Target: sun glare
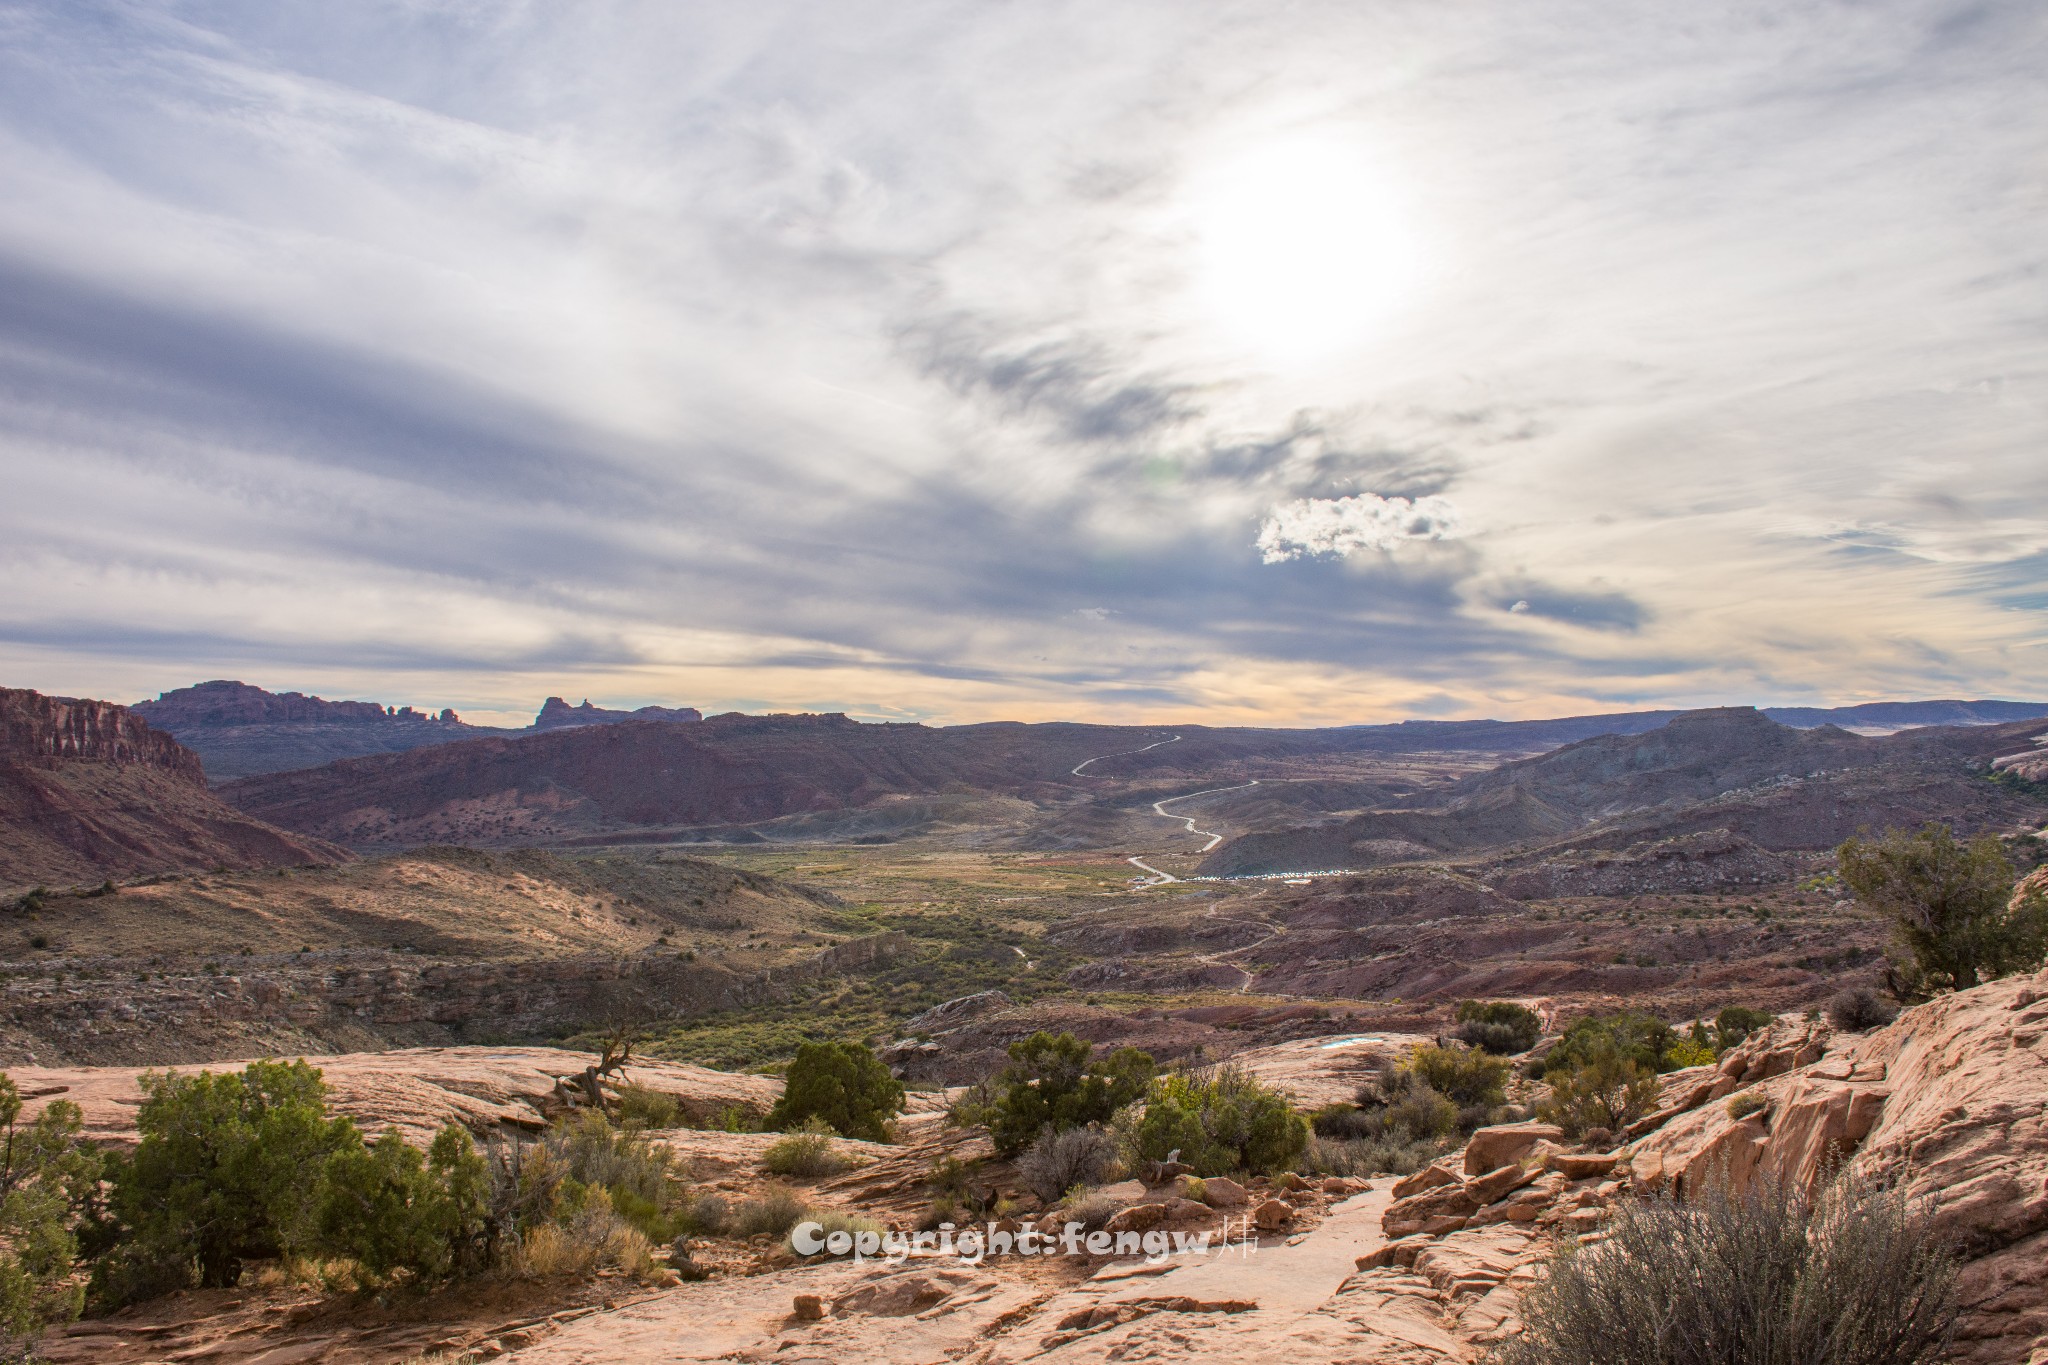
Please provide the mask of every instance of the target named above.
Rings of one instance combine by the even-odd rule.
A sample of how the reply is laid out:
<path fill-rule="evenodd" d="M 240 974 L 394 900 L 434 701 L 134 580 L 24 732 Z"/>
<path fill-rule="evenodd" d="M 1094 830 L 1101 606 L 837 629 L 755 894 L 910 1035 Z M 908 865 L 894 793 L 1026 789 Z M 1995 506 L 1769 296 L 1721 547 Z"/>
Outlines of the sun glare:
<path fill-rule="evenodd" d="M 1206 312 L 1231 341 L 1282 367 L 1310 364 L 1368 339 L 1386 325 L 1413 293 L 1421 271 L 1423 253 L 1396 184 L 1360 142 L 1334 135 L 1293 135 L 1236 150 L 1210 167 L 1195 183 L 1192 209 L 1199 254 L 1197 287 Z"/>

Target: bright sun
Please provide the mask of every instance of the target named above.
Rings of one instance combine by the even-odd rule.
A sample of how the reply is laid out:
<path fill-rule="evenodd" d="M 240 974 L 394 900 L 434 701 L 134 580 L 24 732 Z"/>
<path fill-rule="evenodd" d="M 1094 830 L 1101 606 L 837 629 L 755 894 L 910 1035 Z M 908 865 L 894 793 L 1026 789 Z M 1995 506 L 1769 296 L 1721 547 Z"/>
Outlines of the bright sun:
<path fill-rule="evenodd" d="M 1193 188 L 1193 222 L 1199 245 L 1198 291 L 1208 312 L 1231 341 L 1280 366 L 1309 365 L 1368 338 L 1386 323 L 1414 291 L 1423 255 L 1394 183 L 1359 143 L 1335 134 L 1296 134 L 1234 151 L 1199 176 Z"/>

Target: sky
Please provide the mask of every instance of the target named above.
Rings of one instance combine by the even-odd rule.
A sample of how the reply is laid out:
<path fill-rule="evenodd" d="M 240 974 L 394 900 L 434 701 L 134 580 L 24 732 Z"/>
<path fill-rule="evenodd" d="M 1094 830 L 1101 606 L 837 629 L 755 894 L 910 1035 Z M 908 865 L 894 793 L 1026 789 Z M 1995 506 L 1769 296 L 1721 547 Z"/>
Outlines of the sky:
<path fill-rule="evenodd" d="M 2048 6 L 1933 0 L 1626 5 L 1569 1 L 841 0 L 840 4 L 407 0 L 0 4 L 0 684 L 131 701 L 211 677 L 523 723 L 544 697 L 957 722 L 997 719 L 1292 725 L 1723 704 L 2048 694 Z"/>

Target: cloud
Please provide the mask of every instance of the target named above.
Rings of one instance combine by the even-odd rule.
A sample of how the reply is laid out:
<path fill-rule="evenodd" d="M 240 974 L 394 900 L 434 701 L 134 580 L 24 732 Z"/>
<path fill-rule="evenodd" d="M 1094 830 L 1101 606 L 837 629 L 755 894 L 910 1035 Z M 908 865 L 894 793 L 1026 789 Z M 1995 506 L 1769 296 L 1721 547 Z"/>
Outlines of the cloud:
<path fill-rule="evenodd" d="M 2038 285 L 2048 267 L 2034 187 L 2048 13 L 2018 0 L 1895 0 L 1756 15 L 1722 0 L 1676 15 L 1569 0 L 1482 0 L 1478 19 L 1427 6 L 1312 0 L 1283 14 L 1212 0 L 982 4 L 422 6 L 403 2 L 83 6 L 0 2 L 0 670 L 8 681 L 118 697 L 247 670 L 274 686 L 519 714 L 548 692 L 720 706 L 830 699 L 868 714 L 1368 720 L 1402 708 L 1524 714 L 1586 700 L 1811 700 L 1933 689 L 2028 695 L 2044 671 L 2039 527 L 2048 523 Z M 1311 367 L 1263 353 L 1205 306 L 1203 177 L 1298 135 L 1361 147 L 1434 256 L 1425 279 L 1350 352 Z"/>
<path fill-rule="evenodd" d="M 1310 556 L 1346 557 L 1365 552 L 1389 552 L 1407 542 L 1453 540 L 1462 534 L 1458 510 L 1448 499 L 1437 496 L 1387 498 L 1368 493 L 1339 498 L 1305 498 L 1274 508 L 1261 523 L 1256 543 L 1267 565 Z"/>

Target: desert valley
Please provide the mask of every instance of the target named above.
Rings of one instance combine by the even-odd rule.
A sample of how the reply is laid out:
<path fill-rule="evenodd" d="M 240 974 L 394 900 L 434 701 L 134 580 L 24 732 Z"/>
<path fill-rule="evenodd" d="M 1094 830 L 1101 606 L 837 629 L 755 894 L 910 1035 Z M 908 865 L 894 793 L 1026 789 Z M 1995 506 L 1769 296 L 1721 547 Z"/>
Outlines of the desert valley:
<path fill-rule="evenodd" d="M 307 1246 L 240 1271 L 238 1284 L 123 1295 L 94 1278 L 88 1315 L 43 1340 L 52 1360 L 713 1359 L 1192 1359 L 1329 1350 L 1329 1360 L 1468 1361 L 1515 1335 L 1517 1295 L 1558 1240 L 1595 1232 L 1628 1192 L 1666 1189 L 1719 1163 L 1809 1185 L 1834 1163 L 1906 1178 L 1961 1247 L 1959 1360 L 2022 1360 L 2048 1325 L 2048 1281 L 2035 1250 L 2048 1236 L 2034 1016 L 2048 973 L 1948 991 L 1898 1013 L 1900 942 L 1887 914 L 1845 882 L 1843 842 L 1937 825 L 2001 849 L 2017 906 L 2048 876 L 2048 705 L 1925 703 L 1781 717 L 1745 708 L 1531 722 L 1306 730 L 858 724 L 840 716 L 597 712 L 510 734 L 236 686 L 214 682 L 133 706 L 5 691 L 1 1057 L 30 1119 L 57 1098 L 78 1105 L 81 1141 L 133 1151 L 145 1078 L 305 1056 L 322 1070 L 334 1113 L 422 1146 L 454 1123 L 496 1164 L 557 1147 L 589 1120 L 651 1172 L 606 1249 L 462 1277 L 342 1269 Z M 1104 1150 L 1047 1184 L 1045 1142 L 1006 1139 L 1003 1098 L 1032 1039 L 1075 1038 L 1084 1069 L 1135 1047 L 1161 1076 L 1242 1077 L 1296 1114 L 1304 1140 L 1267 1159 L 1147 1151 L 1143 1085 L 1129 1113 L 1101 1114 Z M 1229 1260 L 1110 1251 L 1045 1260 L 800 1257 L 791 1228 L 810 1214 L 880 1231 L 1057 1224 L 1075 1211 L 1089 1230 L 1239 1233 Z M 860 1048 L 903 1095 L 885 1126 L 846 1132 L 777 1107 L 802 1048 Z M 1642 1092 L 1599 1123 L 1557 1112 L 1544 1058 L 1654 1021 Z M 1421 1086 L 1448 1117 L 1416 1119 L 1394 1083 L 1493 1048 L 1500 1067 Z M 1530 1024 L 1511 1044 L 1474 1031 L 1475 1001 Z M 245 775 L 208 780 L 216 753 Z"/>

